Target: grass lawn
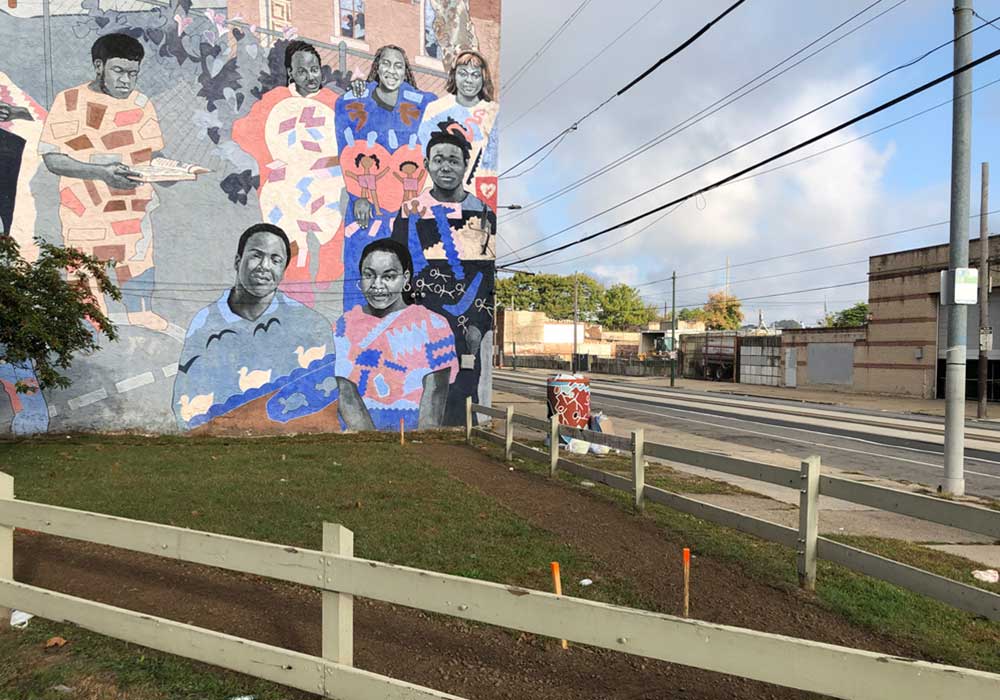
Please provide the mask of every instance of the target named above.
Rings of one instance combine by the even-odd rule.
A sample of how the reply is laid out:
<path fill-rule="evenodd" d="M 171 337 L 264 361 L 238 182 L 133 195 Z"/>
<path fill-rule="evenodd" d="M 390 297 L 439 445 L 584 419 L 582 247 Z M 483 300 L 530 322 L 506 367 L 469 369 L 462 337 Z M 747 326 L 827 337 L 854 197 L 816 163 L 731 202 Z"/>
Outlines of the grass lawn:
<path fill-rule="evenodd" d="M 642 608 L 644 601 L 624 580 L 610 581 L 608 586 L 581 588 L 575 583 L 594 569 L 591 561 L 546 532 L 531 526 L 485 496 L 448 477 L 444 471 L 405 452 L 395 436 L 331 436 L 254 439 L 77 436 L 0 442 L 0 469 L 14 476 L 16 496 L 20 499 L 320 550 L 323 521 L 340 523 L 355 532 L 355 556 L 437 571 L 546 590 L 551 588 L 549 561 L 561 561 L 567 594 Z M 292 697 L 287 689 L 87 633 L 75 628 L 34 620 L 24 632 L 0 631 L 0 659 L 15 661 L 0 665 L 0 700 L 67 697 L 49 689 L 57 685 L 96 685 L 95 698 L 118 697 L 108 687 L 129 690 L 128 698 L 225 698 L 252 693 L 260 700 Z M 45 640 L 59 634 L 75 641 L 57 654 L 39 652 Z M 429 435 L 418 439 L 452 441 L 454 437 Z"/>
<path fill-rule="evenodd" d="M 882 581 L 863 576 L 841 566 L 820 560 L 818 564 L 816 597 L 824 606 L 860 626 L 898 640 L 939 662 L 1000 673 L 1000 623 L 988 621 Z M 789 590 L 798 589 L 795 552 L 789 548 L 763 540 L 648 502 L 644 515 L 689 542 L 693 554 L 734 562 L 758 581 Z M 987 584 L 971 578 L 969 571 L 983 566 L 966 559 L 903 541 L 866 537 L 836 537 L 839 541 L 967 584 L 1000 593 L 1000 584 Z M 730 485 L 682 474 L 661 465 L 649 465 L 646 472 L 659 475 L 653 485 L 695 497 L 700 493 L 732 493 Z M 580 478 L 560 470 L 558 477 L 573 488 L 582 489 L 617 503 L 623 510 L 632 511 L 632 495 L 601 485 L 582 487 Z M 565 455 L 567 459 L 612 472 L 630 473 L 625 456 L 597 458 Z M 543 463 L 515 457 L 519 469 L 547 475 L 547 454 Z M 498 459 L 503 459 L 503 447 L 477 439 L 476 446 Z"/>
<path fill-rule="evenodd" d="M 322 522 L 338 522 L 354 531 L 356 556 L 460 575 L 549 590 L 549 561 L 561 561 L 566 594 L 647 609 L 656 609 L 625 580 L 606 580 L 606 585 L 581 588 L 576 582 L 594 569 L 594 562 L 547 532 L 530 525 L 500 505 L 399 446 L 396 436 L 330 436 L 252 439 L 107 436 L 56 437 L 0 443 L 0 469 L 14 475 L 17 498 L 314 549 L 321 548 Z M 118 697 L 136 700 L 223 698 L 251 694 L 259 700 L 300 697 L 287 689 L 37 619 L 23 632 L 0 630 L 0 700 L 67 697 L 50 689 L 60 684 L 94 692 L 73 697 Z M 824 605 L 858 624 L 899 640 L 941 662 L 1000 672 L 1000 624 L 987 622 L 914 594 L 821 561 L 817 596 Z M 645 516 L 682 536 L 698 555 L 736 562 L 747 574 L 770 585 L 791 590 L 796 584 L 794 552 L 650 503 Z M 868 539 L 855 545 L 953 577 L 968 570 L 968 561 L 902 543 Z M 662 487 L 688 493 L 732 492 L 732 487 L 659 468 L 649 470 L 650 480 Z M 587 490 L 631 509 L 631 496 L 599 486 Z M 56 654 L 42 652 L 43 641 L 58 634 L 74 641 Z M 517 468 L 544 473 L 548 465 L 521 460 Z M 595 460 L 594 464 L 625 472 L 628 462 Z M 457 435 L 414 436 L 419 440 L 456 441 Z M 477 446 L 496 456 L 501 449 L 477 440 Z M 579 479 L 562 474 L 569 488 L 580 488 Z"/>

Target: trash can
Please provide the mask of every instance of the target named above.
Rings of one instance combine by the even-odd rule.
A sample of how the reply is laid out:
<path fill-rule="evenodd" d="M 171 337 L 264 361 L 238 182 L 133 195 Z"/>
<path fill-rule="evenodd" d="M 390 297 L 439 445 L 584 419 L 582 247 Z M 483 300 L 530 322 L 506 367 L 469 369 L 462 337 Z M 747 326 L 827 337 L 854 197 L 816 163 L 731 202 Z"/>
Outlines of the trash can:
<path fill-rule="evenodd" d="M 548 416 L 556 415 L 560 424 L 570 427 L 587 429 L 590 418 L 590 387 L 589 378 L 576 374 L 561 373 L 557 375 L 551 376 L 547 380 L 547 394 Z"/>

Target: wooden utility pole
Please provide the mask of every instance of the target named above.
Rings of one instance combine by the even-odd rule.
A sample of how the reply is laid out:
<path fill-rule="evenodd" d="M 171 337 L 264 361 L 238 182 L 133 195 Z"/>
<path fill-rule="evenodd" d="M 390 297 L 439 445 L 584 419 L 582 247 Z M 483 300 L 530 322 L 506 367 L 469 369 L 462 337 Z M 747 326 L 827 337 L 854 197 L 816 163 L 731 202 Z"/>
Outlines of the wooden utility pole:
<path fill-rule="evenodd" d="M 980 340 L 978 362 L 978 401 L 977 418 L 982 419 L 987 418 L 988 410 L 988 359 L 989 345 L 987 341 L 991 333 L 989 318 L 989 288 L 990 266 L 988 222 L 989 174 L 989 163 L 983 162 L 981 166 L 980 252 L 979 279 L 980 290 L 979 297 L 979 310 Z"/>
<path fill-rule="evenodd" d="M 676 337 L 677 322 L 676 301 L 676 270 L 672 274 L 672 301 L 671 324 L 671 374 L 670 385 L 673 389 L 675 383 L 677 354 Z"/>
<path fill-rule="evenodd" d="M 577 371 L 577 352 L 578 348 L 577 341 L 577 335 L 579 308 L 579 272 L 577 271 L 574 275 L 575 284 L 574 289 L 573 344 L 573 355 L 571 363 L 571 368 L 574 373 Z"/>

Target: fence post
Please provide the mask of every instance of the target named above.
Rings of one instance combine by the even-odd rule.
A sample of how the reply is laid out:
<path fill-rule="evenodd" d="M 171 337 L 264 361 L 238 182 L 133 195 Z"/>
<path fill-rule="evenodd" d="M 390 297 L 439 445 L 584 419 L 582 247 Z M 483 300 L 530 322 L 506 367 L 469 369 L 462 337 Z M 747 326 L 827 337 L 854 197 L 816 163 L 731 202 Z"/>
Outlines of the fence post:
<path fill-rule="evenodd" d="M 0 525 L 0 579 L 6 579 L 13 580 L 13 538 L 14 528 Z M 13 477 L 0 471 L 0 512 L 3 508 L 4 501 L 14 500 L 13 484 Z M 8 626 L 11 611 L 0 605 L 0 625 Z"/>
<path fill-rule="evenodd" d="M 559 444 L 560 440 L 558 416 L 554 414 L 550 418 L 550 469 L 549 476 L 554 477 L 557 471 L 559 456 Z"/>
<path fill-rule="evenodd" d="M 472 443 L 472 429 L 473 425 L 472 414 L 472 397 L 468 396 L 466 399 L 466 414 L 465 418 L 466 422 L 465 429 L 466 427 L 466 441 L 470 446 Z"/>
<path fill-rule="evenodd" d="M 508 405 L 506 409 L 505 430 L 505 461 L 512 461 L 512 449 L 514 432 L 513 419 L 514 410 L 512 406 Z"/>
<path fill-rule="evenodd" d="M 642 427 L 632 431 L 632 464 L 634 491 L 634 501 L 635 509 L 639 512 L 644 511 L 644 487 L 645 483 L 644 464 L 644 432 Z"/>
<path fill-rule="evenodd" d="M 353 666 L 353 595 L 324 591 L 322 595 L 322 655 L 325 659 L 348 666 Z M 352 531 L 338 524 L 323 522 L 323 552 L 351 557 L 354 555 L 354 536 Z M 332 580 L 331 562 L 326 563 L 326 584 Z"/>
<path fill-rule="evenodd" d="M 819 503 L 819 482 L 821 463 L 819 456 L 811 456 L 801 462 L 800 477 L 801 481 L 798 543 L 797 558 L 797 568 L 800 587 L 806 590 L 815 590 L 816 574 Z"/>

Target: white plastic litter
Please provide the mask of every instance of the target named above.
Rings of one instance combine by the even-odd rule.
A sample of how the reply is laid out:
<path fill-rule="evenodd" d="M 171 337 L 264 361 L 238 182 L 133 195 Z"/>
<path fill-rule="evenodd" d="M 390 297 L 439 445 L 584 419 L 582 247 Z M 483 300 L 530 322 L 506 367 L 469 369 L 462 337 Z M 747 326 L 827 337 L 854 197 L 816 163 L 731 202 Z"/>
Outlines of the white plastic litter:
<path fill-rule="evenodd" d="M 35 615 L 21 611 L 13 610 L 11 614 L 10 624 L 12 628 L 23 629 L 27 627 L 29 622 Z"/>
<path fill-rule="evenodd" d="M 592 580 L 588 578 L 581 579 L 578 583 L 582 586 L 589 586 L 593 584 Z"/>
<path fill-rule="evenodd" d="M 241 696 L 235 696 L 231 698 L 228 699 L 230 700 L 256 700 L 256 696 L 252 695 L 245 695 Z"/>
<path fill-rule="evenodd" d="M 993 569 L 972 571 L 973 577 L 981 581 L 989 583 L 1000 583 L 1000 572 Z"/>
<path fill-rule="evenodd" d="M 574 438 L 569 441 L 568 450 L 571 454 L 584 455 L 588 453 L 590 445 L 589 442 Z"/>
<path fill-rule="evenodd" d="M 580 481 L 580 485 L 586 487 L 594 487 L 596 484 L 593 482 L 586 480 Z"/>

